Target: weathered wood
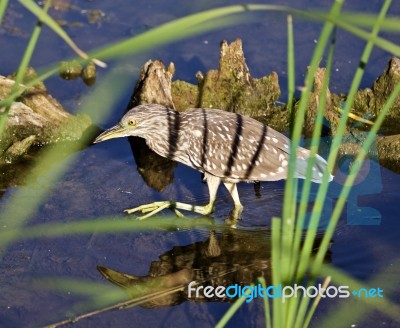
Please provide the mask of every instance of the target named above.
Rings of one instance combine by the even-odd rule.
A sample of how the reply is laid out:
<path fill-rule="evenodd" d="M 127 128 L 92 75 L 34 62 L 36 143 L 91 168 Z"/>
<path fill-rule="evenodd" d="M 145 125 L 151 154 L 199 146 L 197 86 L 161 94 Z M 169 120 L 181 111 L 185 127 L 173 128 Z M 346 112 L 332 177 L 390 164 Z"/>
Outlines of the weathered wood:
<path fill-rule="evenodd" d="M 281 125 L 281 118 L 279 114 L 280 109 L 275 106 L 276 101 L 280 95 L 280 90 L 278 80 L 278 76 L 274 71 L 269 75 L 259 79 L 253 78 L 246 64 L 241 40 L 237 39 L 229 45 L 226 41 L 221 42 L 219 68 L 216 70 L 211 70 L 205 73 L 198 72 L 196 76 L 198 81 L 197 87 L 186 82 L 178 81 L 173 82 L 172 95 L 177 109 L 182 110 L 187 109 L 189 104 L 193 107 L 217 108 L 250 116 L 257 117 L 261 117 L 267 115 L 272 112 L 277 113 L 271 117 L 271 121 L 278 117 L 279 125 Z M 194 97 L 198 98 L 194 102 Z"/>
<path fill-rule="evenodd" d="M 136 84 L 130 101 L 127 107 L 128 109 L 141 104 L 148 104 L 157 103 L 171 108 L 175 108 L 175 106 L 172 99 L 171 90 L 172 77 L 175 71 L 174 64 L 171 62 L 167 70 L 160 60 L 153 61 L 149 60 L 144 65 L 141 70 L 139 79 Z"/>
<path fill-rule="evenodd" d="M 358 92 L 353 107 L 356 114 L 374 121 L 384 106 L 390 95 L 394 89 L 395 85 L 400 82 L 400 58 L 392 57 L 383 73 L 381 74 L 373 84 L 371 88 L 367 88 Z M 386 116 L 381 128 L 381 132 L 385 135 L 395 135 L 400 134 L 400 96 L 398 96 Z"/>
<path fill-rule="evenodd" d="M 80 115 L 74 116 L 65 111 L 59 102 L 48 93 L 43 83 L 41 83 L 34 87 L 27 88 L 17 100 L 12 105 L 8 113 L 8 119 L 3 133 L 0 140 L 0 161 L 13 162 L 20 160 L 35 146 L 41 146 L 61 141 L 72 141 L 79 140 L 87 129 L 92 125 L 91 119 L 86 115 Z M 4 99 L 11 91 L 15 83 L 11 78 L 0 76 L 0 100 Z M 29 69 L 25 81 L 35 78 L 34 70 Z M 4 112 L 4 108 L 0 108 L 0 113 Z M 26 87 L 24 85 L 20 85 L 21 89 Z"/>

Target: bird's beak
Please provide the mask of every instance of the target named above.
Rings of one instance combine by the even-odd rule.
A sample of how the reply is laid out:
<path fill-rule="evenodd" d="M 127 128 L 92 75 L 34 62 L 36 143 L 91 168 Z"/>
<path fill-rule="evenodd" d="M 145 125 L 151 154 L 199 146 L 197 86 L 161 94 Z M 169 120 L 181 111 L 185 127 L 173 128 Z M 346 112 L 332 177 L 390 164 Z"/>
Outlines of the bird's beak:
<path fill-rule="evenodd" d="M 119 124 L 116 125 L 100 134 L 94 141 L 93 143 L 97 143 L 110 139 L 115 138 L 124 137 L 127 135 L 126 132 L 127 129 L 123 127 Z"/>

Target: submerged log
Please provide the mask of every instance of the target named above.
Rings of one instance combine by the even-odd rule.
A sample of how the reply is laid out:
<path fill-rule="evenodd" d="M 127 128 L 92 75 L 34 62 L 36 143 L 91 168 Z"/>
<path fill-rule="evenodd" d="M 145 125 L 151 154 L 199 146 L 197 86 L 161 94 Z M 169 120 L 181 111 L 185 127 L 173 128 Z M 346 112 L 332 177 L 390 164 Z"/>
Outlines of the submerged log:
<path fill-rule="evenodd" d="M 4 130 L 0 140 L 0 163 L 3 162 L 11 163 L 20 160 L 36 146 L 42 146 L 61 141 L 78 141 L 92 124 L 90 117 L 86 115 L 79 114 L 74 116 L 65 111 L 59 102 L 49 94 L 44 84 L 41 83 L 34 87 L 27 88 L 17 100 L 12 104 L 8 113 L 8 119 Z M 14 79 L 0 76 L 0 100 L 4 99 L 11 91 L 15 83 Z M 29 68 L 25 79 L 25 83 L 36 76 L 35 72 Z M 0 113 L 4 112 L 5 108 L 0 108 Z M 22 84 L 20 88 L 26 88 Z"/>

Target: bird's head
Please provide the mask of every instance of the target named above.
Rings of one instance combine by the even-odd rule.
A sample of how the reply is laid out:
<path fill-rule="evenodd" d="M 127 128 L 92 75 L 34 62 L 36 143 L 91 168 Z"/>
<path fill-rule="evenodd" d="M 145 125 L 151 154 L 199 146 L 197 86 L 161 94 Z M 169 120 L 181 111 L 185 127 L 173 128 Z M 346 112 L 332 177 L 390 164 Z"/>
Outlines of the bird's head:
<path fill-rule="evenodd" d="M 168 124 L 168 115 L 170 115 L 173 110 L 161 105 L 151 104 L 147 105 L 140 105 L 130 110 L 123 116 L 118 124 L 100 134 L 94 141 L 95 144 L 109 139 L 116 138 L 134 136 L 142 137 L 144 138 L 149 137 L 154 133 L 160 133 Z"/>

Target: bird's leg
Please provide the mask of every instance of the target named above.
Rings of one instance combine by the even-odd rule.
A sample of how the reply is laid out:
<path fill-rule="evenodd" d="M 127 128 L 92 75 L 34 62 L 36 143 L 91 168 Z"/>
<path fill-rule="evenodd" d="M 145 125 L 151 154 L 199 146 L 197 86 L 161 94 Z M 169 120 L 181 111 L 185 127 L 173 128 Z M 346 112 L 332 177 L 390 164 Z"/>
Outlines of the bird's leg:
<path fill-rule="evenodd" d="M 213 213 L 214 211 L 214 207 L 218 188 L 221 180 L 217 177 L 207 174 L 205 174 L 205 179 L 206 179 L 209 191 L 209 197 L 210 195 L 209 203 L 203 206 L 187 204 L 186 203 L 176 202 L 173 205 L 174 208 L 184 210 L 195 212 L 203 215 L 207 215 Z"/>
<path fill-rule="evenodd" d="M 224 182 L 225 187 L 226 187 L 230 194 L 233 200 L 234 204 L 234 208 L 230 213 L 230 217 L 228 218 L 232 221 L 236 221 L 240 219 L 240 215 L 243 209 L 243 207 L 240 201 L 239 195 L 237 189 L 236 183 Z"/>
<path fill-rule="evenodd" d="M 148 213 L 146 215 L 136 218 L 140 220 L 145 219 L 167 208 L 174 210 L 178 217 L 180 213 L 177 209 L 190 211 L 198 213 L 204 215 L 208 215 L 214 211 L 214 206 L 216 198 L 218 187 L 220 183 L 220 178 L 206 174 L 206 178 L 209 191 L 210 199 L 208 204 L 203 206 L 189 204 L 180 202 L 164 201 L 156 202 L 149 204 L 142 205 L 136 208 L 128 209 L 123 212 L 130 214 L 136 212 Z"/>

